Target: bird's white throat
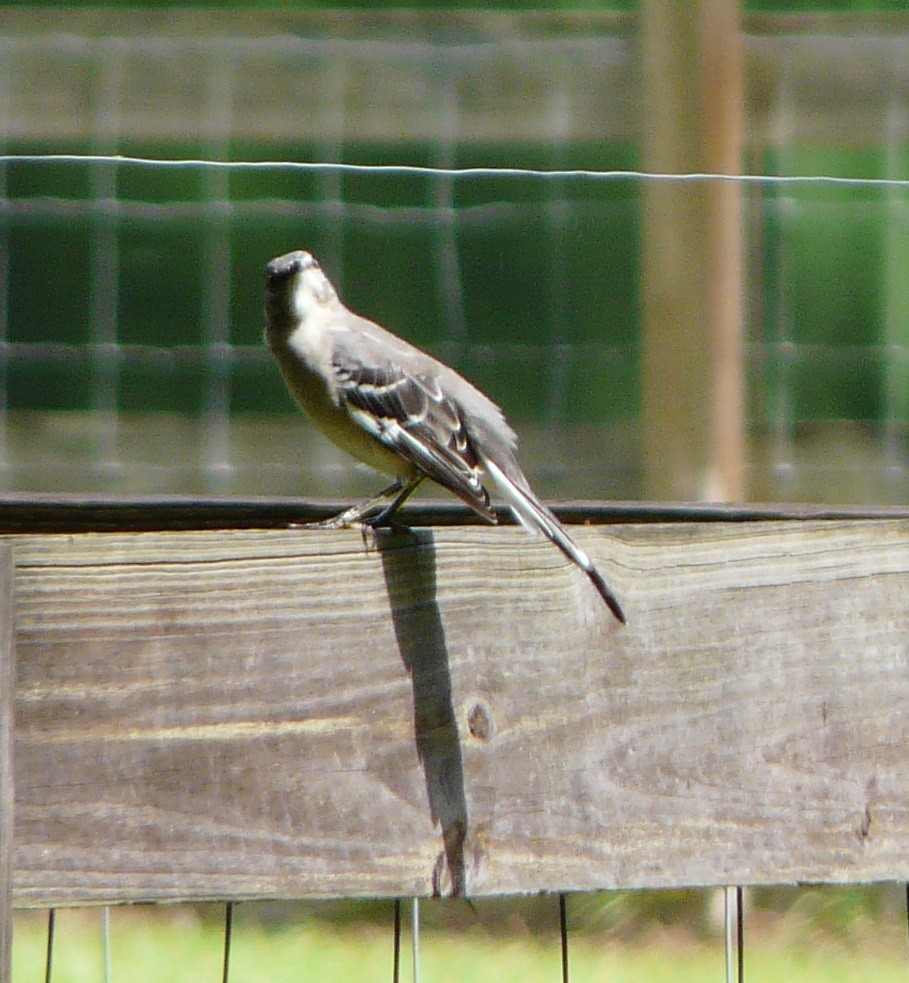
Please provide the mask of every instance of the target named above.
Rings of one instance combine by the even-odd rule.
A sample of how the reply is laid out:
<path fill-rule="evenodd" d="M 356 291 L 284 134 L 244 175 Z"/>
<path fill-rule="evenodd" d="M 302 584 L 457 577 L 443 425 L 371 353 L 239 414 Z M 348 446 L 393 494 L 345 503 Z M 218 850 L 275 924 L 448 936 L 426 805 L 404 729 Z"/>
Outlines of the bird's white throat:
<path fill-rule="evenodd" d="M 301 271 L 295 276 L 291 290 L 290 302 L 294 316 L 298 321 L 305 322 L 315 311 L 322 310 L 336 301 L 337 296 L 330 282 L 318 266 L 312 266 Z"/>

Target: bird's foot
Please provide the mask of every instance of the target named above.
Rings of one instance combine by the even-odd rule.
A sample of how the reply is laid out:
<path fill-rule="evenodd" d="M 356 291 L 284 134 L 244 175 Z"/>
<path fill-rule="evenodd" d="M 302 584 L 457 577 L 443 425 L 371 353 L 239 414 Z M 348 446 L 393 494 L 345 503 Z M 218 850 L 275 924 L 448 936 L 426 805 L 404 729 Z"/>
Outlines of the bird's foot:
<path fill-rule="evenodd" d="M 410 495 L 423 479 L 421 478 L 412 479 L 405 486 L 400 479 L 369 500 L 349 508 L 335 516 L 323 521 L 292 525 L 296 528 L 327 530 L 349 529 L 374 531 L 383 527 L 399 532 L 410 532 L 408 527 L 395 521 L 393 517 L 398 508 Z"/>
<path fill-rule="evenodd" d="M 291 523 L 290 528 L 312 529 L 326 531 L 344 529 L 361 529 L 366 523 L 363 519 L 363 509 L 358 506 L 353 506 L 336 515 L 324 520 L 302 523 Z"/>
<path fill-rule="evenodd" d="M 340 516 L 336 516 L 326 520 L 305 523 L 293 524 L 290 528 L 318 530 L 323 531 L 328 531 L 346 529 L 354 529 L 358 530 L 364 527 L 366 524 L 355 519 L 344 519 Z"/>

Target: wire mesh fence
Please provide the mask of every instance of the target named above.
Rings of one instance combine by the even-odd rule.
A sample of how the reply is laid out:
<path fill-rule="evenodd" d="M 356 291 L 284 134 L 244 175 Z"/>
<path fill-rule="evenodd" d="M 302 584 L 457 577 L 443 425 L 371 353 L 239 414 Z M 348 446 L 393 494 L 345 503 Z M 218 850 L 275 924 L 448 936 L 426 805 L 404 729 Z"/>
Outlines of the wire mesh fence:
<path fill-rule="evenodd" d="M 55 159 L 5 157 L 0 165 L 1 484 L 8 490 L 156 491 L 350 496 L 371 485 L 297 420 L 261 342 L 261 269 L 269 257 L 301 245 L 317 254 L 349 305 L 444 358 L 500 401 L 521 435 L 523 456 L 543 495 L 565 498 L 641 498 L 641 193 L 636 144 L 635 45 L 622 18 L 578 19 L 571 30 L 546 33 L 535 20 L 505 21 L 478 15 L 442 31 L 429 20 L 403 38 L 393 21 L 348 18 L 326 38 L 313 20 L 273 21 L 263 37 L 243 17 L 214 26 L 186 17 L 171 31 L 151 20 L 112 36 L 90 18 L 74 21 L 71 34 L 26 15 L 12 20 L 4 36 L 2 149 L 13 155 L 65 151 L 102 157 Z M 875 503 L 900 502 L 905 494 L 907 387 L 904 279 L 907 123 L 903 36 L 851 39 L 784 34 L 766 27 L 748 37 L 750 166 L 758 180 L 743 181 L 746 239 L 745 374 L 748 404 L 748 498 Z M 149 156 L 147 163 L 107 159 L 120 154 Z M 164 158 L 195 158 L 184 166 L 159 166 Z M 273 160 L 276 166 L 243 166 L 240 159 Z"/>
<path fill-rule="evenodd" d="M 746 902 L 743 923 L 737 922 L 736 889 L 716 892 L 716 922 L 681 909 L 692 901 L 681 892 L 655 902 L 665 910 L 646 925 L 631 929 L 620 914 L 634 905 L 627 896 L 579 895 L 537 899 L 533 902 L 499 899 L 475 902 L 475 911 L 459 900 L 420 904 L 416 956 L 421 980 L 469 977 L 483 981 L 515 977 L 560 981 L 567 965 L 568 980 L 627 978 L 664 979 L 669 953 L 674 979 L 740 980 L 789 978 L 804 981 L 879 979 L 894 982 L 905 977 L 906 937 L 895 889 L 881 908 L 882 889 L 845 891 L 781 889 L 777 908 Z M 358 906 L 236 903 L 161 908 L 63 909 L 50 918 L 47 912 L 20 912 L 17 921 L 14 979 L 46 979 L 49 953 L 50 979 L 87 978 L 109 982 L 133 978 L 152 946 L 166 947 L 169 980 L 249 980 L 289 978 L 412 980 L 414 967 L 413 910 L 409 902 L 381 901 Z M 823 926 L 805 912 L 821 894 L 832 897 L 837 913 L 826 915 Z M 861 915 L 876 909 L 874 929 Z M 851 904 L 854 921 L 838 921 Z M 727 922 L 724 909 L 729 892 L 733 905 Z"/>

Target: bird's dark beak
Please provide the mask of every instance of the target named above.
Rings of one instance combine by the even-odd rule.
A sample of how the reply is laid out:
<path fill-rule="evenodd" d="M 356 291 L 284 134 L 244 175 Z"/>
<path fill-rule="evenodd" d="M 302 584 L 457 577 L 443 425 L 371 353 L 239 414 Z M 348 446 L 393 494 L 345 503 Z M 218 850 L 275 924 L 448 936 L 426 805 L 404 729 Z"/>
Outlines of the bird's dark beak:
<path fill-rule="evenodd" d="M 316 264 L 311 255 L 301 250 L 297 250 L 271 260 L 266 267 L 266 282 L 269 289 L 277 288 L 297 274 Z"/>

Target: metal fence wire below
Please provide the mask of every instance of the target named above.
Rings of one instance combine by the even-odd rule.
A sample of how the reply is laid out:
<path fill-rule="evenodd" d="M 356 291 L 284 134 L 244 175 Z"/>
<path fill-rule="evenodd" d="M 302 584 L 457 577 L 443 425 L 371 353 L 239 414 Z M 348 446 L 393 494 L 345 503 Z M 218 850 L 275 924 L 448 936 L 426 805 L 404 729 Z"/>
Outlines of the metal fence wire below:
<path fill-rule="evenodd" d="M 724 910 L 724 927 L 725 983 L 744 983 L 745 975 L 744 890 L 740 885 L 723 888 Z M 560 976 L 562 983 L 570 983 L 571 978 L 569 965 L 570 941 L 568 918 L 568 895 L 560 892 L 557 896 L 560 951 Z M 402 983 L 402 918 L 404 899 L 397 898 L 392 903 L 392 952 L 391 975 L 392 983 Z M 231 960 L 235 938 L 234 928 L 235 902 L 226 902 L 224 908 L 223 937 L 223 956 L 221 983 L 229 983 L 231 976 Z M 420 958 L 420 942 L 421 926 L 419 897 L 410 900 L 411 917 L 410 921 L 412 953 L 411 976 L 412 983 L 421 981 Z M 116 983 L 111 967 L 110 909 L 105 905 L 101 910 L 101 939 L 103 983 Z M 57 909 L 48 909 L 44 983 L 53 983 L 54 954 Z M 907 935 L 907 961 L 909 961 L 909 883 L 904 892 Z"/>

